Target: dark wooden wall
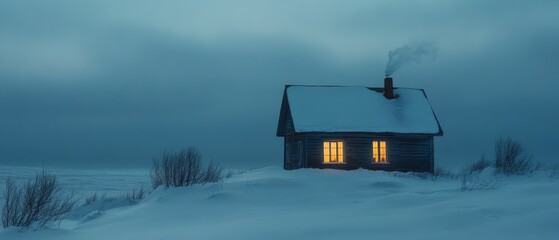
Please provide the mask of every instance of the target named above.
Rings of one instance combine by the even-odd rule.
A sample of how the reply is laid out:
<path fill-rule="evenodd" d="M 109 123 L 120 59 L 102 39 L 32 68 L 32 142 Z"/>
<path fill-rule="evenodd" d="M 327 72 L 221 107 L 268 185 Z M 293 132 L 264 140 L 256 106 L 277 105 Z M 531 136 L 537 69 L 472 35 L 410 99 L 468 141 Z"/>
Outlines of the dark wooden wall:
<path fill-rule="evenodd" d="M 307 163 L 306 159 L 305 152 L 306 147 L 304 139 L 304 134 L 295 133 L 290 114 L 286 117 L 285 132 L 286 134 L 284 138 L 284 169 L 297 169 L 307 167 Z"/>
<path fill-rule="evenodd" d="M 291 141 L 287 141 L 288 137 L 286 137 L 286 149 L 288 144 L 295 144 L 300 141 L 301 149 L 297 149 L 291 156 L 286 155 L 286 162 L 292 163 L 285 169 L 294 169 L 302 167 L 343 169 L 350 169 L 363 168 L 375 170 L 400 171 L 432 172 L 434 168 L 434 155 L 433 136 L 427 135 L 408 135 L 398 136 L 380 135 L 368 133 L 305 133 L 303 134 L 292 134 Z M 344 152 L 345 164 L 327 164 L 323 163 L 323 141 L 344 141 Z M 388 163 L 372 163 L 372 141 L 387 141 L 387 149 Z M 299 155 L 303 158 L 301 163 L 295 164 Z"/>

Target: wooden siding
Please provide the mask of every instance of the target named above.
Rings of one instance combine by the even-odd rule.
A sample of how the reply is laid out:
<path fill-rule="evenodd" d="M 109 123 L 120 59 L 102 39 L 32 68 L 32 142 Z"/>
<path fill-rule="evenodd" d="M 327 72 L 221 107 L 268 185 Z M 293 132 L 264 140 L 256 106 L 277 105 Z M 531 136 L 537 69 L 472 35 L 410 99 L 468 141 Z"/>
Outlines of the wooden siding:
<path fill-rule="evenodd" d="M 366 133 L 306 133 L 304 137 L 299 137 L 305 140 L 305 146 L 306 166 L 316 168 L 355 169 L 360 167 L 373 170 L 402 171 L 433 172 L 434 166 L 434 155 L 433 136 L 426 136 L 422 135 L 394 136 L 382 135 Z M 344 142 L 344 152 L 345 164 L 327 164 L 323 163 L 323 141 L 339 140 Z M 388 163 L 372 163 L 372 141 L 387 141 L 387 155 Z"/>
<path fill-rule="evenodd" d="M 285 121 L 284 153 L 284 169 L 297 169 L 307 167 L 306 160 L 306 143 L 304 138 L 304 134 L 295 133 L 291 116 L 287 114 Z"/>

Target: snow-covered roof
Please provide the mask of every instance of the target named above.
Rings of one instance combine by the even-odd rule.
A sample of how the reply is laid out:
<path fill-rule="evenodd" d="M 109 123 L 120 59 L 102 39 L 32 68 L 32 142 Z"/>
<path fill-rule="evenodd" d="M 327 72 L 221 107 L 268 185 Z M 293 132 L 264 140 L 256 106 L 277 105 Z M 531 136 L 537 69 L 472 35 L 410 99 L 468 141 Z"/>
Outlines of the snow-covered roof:
<path fill-rule="evenodd" d="M 398 98 L 392 99 L 385 98 L 381 88 L 372 88 L 357 86 L 286 86 L 283 105 L 287 104 L 292 118 L 295 132 L 361 132 L 384 133 L 425 134 L 441 135 L 442 131 L 428 99 L 422 89 L 398 88 L 393 89 Z M 281 115 L 286 115 L 283 109 Z M 282 135 L 279 130 L 277 135 Z M 282 121 L 280 115 L 280 126 Z"/>

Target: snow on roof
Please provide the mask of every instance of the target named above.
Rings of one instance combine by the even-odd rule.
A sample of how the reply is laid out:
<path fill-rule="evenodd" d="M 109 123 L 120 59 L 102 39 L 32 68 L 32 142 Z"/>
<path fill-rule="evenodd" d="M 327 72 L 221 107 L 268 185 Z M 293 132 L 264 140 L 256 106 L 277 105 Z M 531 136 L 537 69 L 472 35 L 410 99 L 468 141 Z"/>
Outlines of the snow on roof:
<path fill-rule="evenodd" d="M 394 92 L 398 97 L 390 100 L 384 97 L 381 89 L 374 90 L 366 87 L 354 86 L 349 87 L 341 86 L 289 86 L 286 91 L 291 114 L 296 132 L 360 132 L 393 133 L 438 134 L 442 133 L 432 108 L 422 89 L 395 88 Z"/>

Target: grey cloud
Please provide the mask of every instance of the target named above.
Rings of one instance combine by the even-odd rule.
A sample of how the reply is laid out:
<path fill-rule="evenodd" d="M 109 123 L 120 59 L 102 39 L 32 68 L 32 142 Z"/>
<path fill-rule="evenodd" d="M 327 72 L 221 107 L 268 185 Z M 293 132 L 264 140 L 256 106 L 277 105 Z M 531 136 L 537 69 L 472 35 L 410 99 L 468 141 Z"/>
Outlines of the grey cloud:
<path fill-rule="evenodd" d="M 419 65 L 409 65 L 394 75 L 395 86 L 425 88 L 445 131 L 445 136 L 436 140 L 437 163 L 446 166 L 460 166 L 477 159 L 483 153 L 490 155 L 494 139 L 503 134 L 512 135 L 530 148 L 538 160 L 554 163 L 559 157 L 553 144 L 559 131 L 555 123 L 559 121 L 557 86 L 558 22 L 553 9 L 558 9 L 555 1 L 544 1 L 539 4 L 477 1 L 449 2 L 443 1 L 431 4 L 357 1 L 341 5 L 337 1 L 269 3 L 258 1 L 238 5 L 229 1 L 217 3 L 187 3 L 180 1 L 154 7 L 143 1 L 129 3 L 56 1 L 47 3 L 5 1 L 0 4 L 0 40 L 5 40 L 0 49 L 0 95 L 0 164 L 39 164 L 44 160 L 50 165 L 81 167 L 145 167 L 164 149 L 197 145 L 206 157 L 231 167 L 257 167 L 282 164 L 282 141 L 274 134 L 284 84 L 381 85 L 388 51 L 412 40 L 434 40 L 440 48 L 436 61 L 426 61 Z M 58 54 L 53 46 L 68 46 L 66 56 L 79 56 L 84 65 L 73 65 L 63 60 L 47 62 Z M 21 61 L 24 50 L 48 48 L 44 53 L 45 58 Z M 27 69 L 41 69 L 32 75 Z M 56 72 L 50 72 L 48 66 L 55 66 Z"/>

